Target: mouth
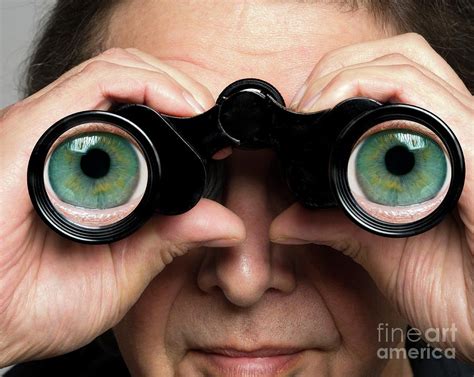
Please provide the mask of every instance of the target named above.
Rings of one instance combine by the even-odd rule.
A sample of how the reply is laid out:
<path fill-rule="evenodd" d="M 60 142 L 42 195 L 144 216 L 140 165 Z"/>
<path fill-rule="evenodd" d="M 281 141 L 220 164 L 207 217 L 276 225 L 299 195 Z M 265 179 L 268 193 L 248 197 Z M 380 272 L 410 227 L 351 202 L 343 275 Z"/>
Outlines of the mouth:
<path fill-rule="evenodd" d="M 274 376 L 284 373 L 295 367 L 298 362 L 302 357 L 305 349 L 293 348 L 262 348 L 249 351 L 230 348 L 212 348 L 210 349 L 197 349 L 192 351 L 203 365 L 207 366 L 216 375 L 225 377 L 248 375 L 261 377 Z"/>

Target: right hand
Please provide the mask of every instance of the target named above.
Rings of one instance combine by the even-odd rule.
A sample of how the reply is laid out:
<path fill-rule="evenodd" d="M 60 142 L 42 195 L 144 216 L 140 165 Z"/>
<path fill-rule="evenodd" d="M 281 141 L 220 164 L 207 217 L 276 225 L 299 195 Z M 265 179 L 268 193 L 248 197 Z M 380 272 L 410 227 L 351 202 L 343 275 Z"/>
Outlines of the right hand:
<path fill-rule="evenodd" d="M 163 113 L 181 116 L 190 116 L 214 105 L 214 99 L 208 90 L 181 72 L 142 52 L 132 49 L 112 49 L 79 65 L 36 94 L 0 112 L 0 159 L 2 176 L 0 186 L 0 367 L 30 359 L 44 358 L 71 351 L 87 343 L 117 323 L 137 300 L 150 281 L 174 258 L 197 246 L 231 246 L 245 238 L 245 229 L 241 220 L 229 210 L 213 201 L 202 199 L 190 212 L 177 216 L 154 216 L 132 236 L 112 244 L 96 246 L 84 245 L 67 240 L 50 230 L 35 213 L 28 194 L 26 175 L 28 160 L 35 143 L 48 127 L 60 119 L 75 112 L 94 109 L 107 109 L 113 101 L 145 104 Z"/>

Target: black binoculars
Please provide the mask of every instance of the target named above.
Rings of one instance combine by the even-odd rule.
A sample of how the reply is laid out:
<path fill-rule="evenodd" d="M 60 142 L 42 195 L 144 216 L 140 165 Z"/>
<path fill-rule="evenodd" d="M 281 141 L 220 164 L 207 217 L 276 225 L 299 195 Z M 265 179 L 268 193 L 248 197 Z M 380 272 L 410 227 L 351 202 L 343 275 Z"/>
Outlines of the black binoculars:
<path fill-rule="evenodd" d="M 440 118 L 424 109 L 406 104 L 384 104 L 369 98 L 351 98 L 328 110 L 312 113 L 298 113 L 286 108 L 281 94 L 267 82 L 256 79 L 244 79 L 229 85 L 220 95 L 214 107 L 195 117 L 175 117 L 162 114 L 144 105 L 132 104 L 117 105 L 108 111 L 86 111 L 73 114 L 55 123 L 40 139 L 33 150 L 28 167 L 28 188 L 33 205 L 44 222 L 61 235 L 79 242 L 96 244 L 114 242 L 129 235 L 136 230 L 153 214 L 176 215 L 188 211 L 203 197 L 213 197 L 221 184 L 218 173 L 222 166 L 211 157 L 225 146 L 250 150 L 269 148 L 275 151 L 285 180 L 296 201 L 309 208 L 341 207 L 350 219 L 363 228 L 378 235 L 390 237 L 404 237 L 416 235 L 435 226 L 455 207 L 463 188 L 465 171 L 462 150 L 454 134 Z"/>

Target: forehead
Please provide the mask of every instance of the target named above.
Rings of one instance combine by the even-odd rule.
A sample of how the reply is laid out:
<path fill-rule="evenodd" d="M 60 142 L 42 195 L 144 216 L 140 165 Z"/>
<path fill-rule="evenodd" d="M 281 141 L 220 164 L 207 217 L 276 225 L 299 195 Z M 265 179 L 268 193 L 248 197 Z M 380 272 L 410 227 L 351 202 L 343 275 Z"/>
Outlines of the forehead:
<path fill-rule="evenodd" d="M 335 2 L 259 1 L 254 2 L 234 1 L 166 1 L 143 0 L 124 3 L 115 10 L 110 27 L 110 43 L 117 47 L 135 47 L 154 55 L 188 74 L 208 87 L 215 96 L 230 82 L 246 77 L 256 77 L 269 81 L 279 89 L 287 100 L 303 82 L 323 55 L 341 46 L 383 37 L 383 31 L 366 9 L 351 10 Z"/>

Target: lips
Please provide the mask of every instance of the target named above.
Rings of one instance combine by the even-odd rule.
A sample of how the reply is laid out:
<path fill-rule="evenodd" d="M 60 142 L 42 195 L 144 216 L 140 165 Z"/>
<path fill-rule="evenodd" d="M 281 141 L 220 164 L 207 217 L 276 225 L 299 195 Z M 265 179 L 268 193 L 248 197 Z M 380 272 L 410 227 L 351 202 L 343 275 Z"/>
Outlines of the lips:
<path fill-rule="evenodd" d="M 294 368 L 303 355 L 304 349 L 294 348 L 262 348 L 249 351 L 245 351 L 231 348 L 214 348 L 210 349 L 202 349 L 192 351 L 198 360 L 199 364 L 209 370 L 213 375 L 225 377 L 248 375 L 263 377 L 268 376 L 275 376 L 287 372 L 291 369 Z"/>
<path fill-rule="evenodd" d="M 300 352 L 304 349 L 294 348 L 262 348 L 251 351 L 238 350 L 230 348 L 215 348 L 211 349 L 202 349 L 198 351 L 206 353 L 238 358 L 238 357 L 257 358 L 269 357 L 276 356 L 285 355 L 289 355 Z"/>

